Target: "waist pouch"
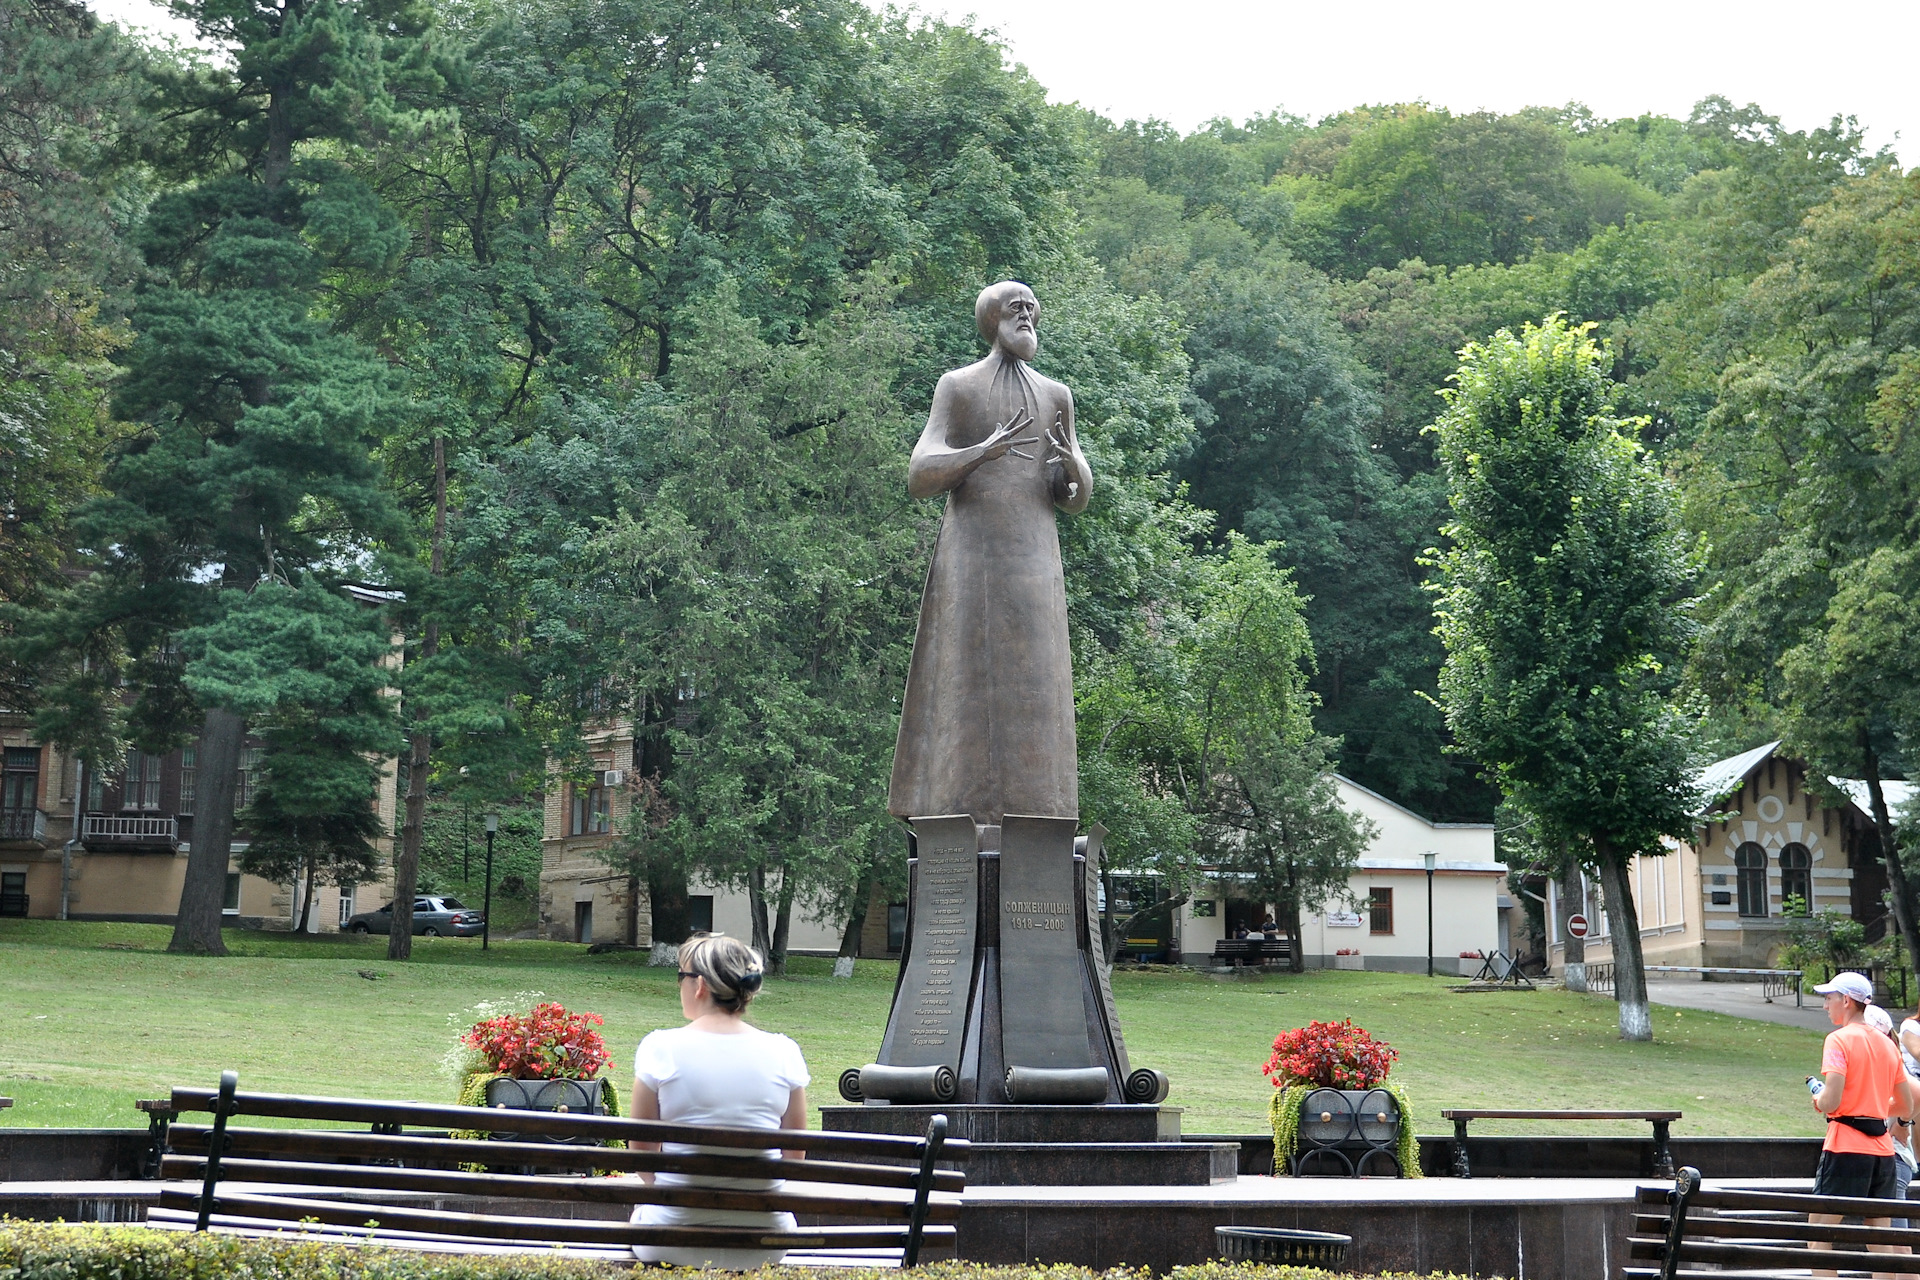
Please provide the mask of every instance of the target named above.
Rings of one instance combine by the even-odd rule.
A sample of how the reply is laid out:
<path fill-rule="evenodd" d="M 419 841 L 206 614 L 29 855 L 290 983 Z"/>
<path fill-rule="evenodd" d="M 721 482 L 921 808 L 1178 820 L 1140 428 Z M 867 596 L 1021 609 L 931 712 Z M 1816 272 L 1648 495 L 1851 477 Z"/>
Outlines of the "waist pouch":
<path fill-rule="evenodd" d="M 1882 1137 L 1888 1133 L 1888 1121 L 1884 1118 L 1833 1115 L 1829 1117 L 1829 1122 L 1843 1124 L 1869 1137 Z"/>

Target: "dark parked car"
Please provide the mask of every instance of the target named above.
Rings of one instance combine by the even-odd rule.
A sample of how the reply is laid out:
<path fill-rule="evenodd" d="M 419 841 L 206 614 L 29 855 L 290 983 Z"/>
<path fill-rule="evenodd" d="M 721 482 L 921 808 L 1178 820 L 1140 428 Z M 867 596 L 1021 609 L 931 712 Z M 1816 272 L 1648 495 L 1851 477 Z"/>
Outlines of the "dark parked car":
<path fill-rule="evenodd" d="M 415 935 L 438 936 L 475 936 L 483 931 L 485 918 L 482 912 L 464 907 L 458 899 L 450 897 L 423 896 L 416 899 L 413 906 L 412 931 Z M 377 910 L 351 916 L 345 927 L 346 931 L 358 934 L 387 934 L 391 932 L 393 907 L 391 901 Z"/>

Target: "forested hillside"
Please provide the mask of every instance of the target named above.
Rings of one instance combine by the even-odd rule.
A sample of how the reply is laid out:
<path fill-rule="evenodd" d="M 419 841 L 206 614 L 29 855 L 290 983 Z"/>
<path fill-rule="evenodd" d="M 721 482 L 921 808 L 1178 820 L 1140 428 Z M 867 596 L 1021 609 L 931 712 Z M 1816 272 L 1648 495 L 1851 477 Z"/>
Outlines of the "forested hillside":
<path fill-rule="evenodd" d="M 147 48 L 64 0 L 0 0 L 0 462 L 8 703 L 93 760 L 267 732 L 268 823 L 284 852 L 351 873 L 367 833 L 329 818 L 366 779 L 342 761 L 389 753 L 406 765 L 400 877 L 414 874 L 428 795 L 497 804 L 583 772 L 582 728 L 616 713 L 641 724 L 635 805 L 610 856 L 668 899 L 693 867 L 750 887 L 773 923 L 799 909 L 839 920 L 902 851 L 883 796 L 920 586 L 940 509 L 905 496 L 905 462 L 939 372 L 978 357 L 972 297 L 997 278 L 1029 280 L 1042 302 L 1040 368 L 1073 388 L 1097 490 L 1088 514 L 1062 521 L 1081 708 L 1083 813 L 1110 826 L 1116 862 L 1182 871 L 1233 846 L 1250 805 L 1298 806 L 1271 831 L 1313 830 L 1325 764 L 1436 819 L 1488 820 L 1499 798 L 1471 759 L 1448 751 L 1430 578 L 1449 504 L 1431 426 L 1464 345 L 1561 311 L 1604 339 L 1620 410 L 1680 489 L 1695 555 L 1689 692 L 1703 758 L 1786 729 L 1842 772 L 1898 774 L 1920 731 L 1920 185 L 1846 123 L 1795 134 L 1757 108 L 1708 97 L 1685 119 L 1600 120 L 1575 105 L 1498 116 L 1383 103 L 1314 122 L 1280 115 L 1180 132 L 1053 103 L 1002 47 L 965 28 L 829 0 L 783 5 L 647 1 L 181 0 L 217 53 Z M 363 668 L 395 627 L 408 637 L 398 705 L 371 700 Z M 345 582 L 400 593 L 387 617 L 338 605 Z"/>

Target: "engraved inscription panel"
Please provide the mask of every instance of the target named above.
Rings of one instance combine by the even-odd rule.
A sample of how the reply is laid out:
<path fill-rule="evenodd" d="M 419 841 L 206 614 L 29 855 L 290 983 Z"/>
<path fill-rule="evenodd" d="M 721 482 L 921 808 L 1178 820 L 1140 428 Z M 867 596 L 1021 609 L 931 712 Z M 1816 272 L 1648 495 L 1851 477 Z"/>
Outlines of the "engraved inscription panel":
<path fill-rule="evenodd" d="M 1000 979 L 1004 1052 L 1007 1065 L 1055 1069 L 1091 1066 L 1075 915 L 1073 854 L 1075 819 L 1007 816 L 1003 822 L 1000 867 Z"/>
<path fill-rule="evenodd" d="M 919 819 L 914 825 L 918 857 L 907 963 L 889 1022 L 883 1061 L 892 1066 L 958 1066 L 963 1043 L 976 940 L 979 878 L 977 833 L 970 816 Z"/>

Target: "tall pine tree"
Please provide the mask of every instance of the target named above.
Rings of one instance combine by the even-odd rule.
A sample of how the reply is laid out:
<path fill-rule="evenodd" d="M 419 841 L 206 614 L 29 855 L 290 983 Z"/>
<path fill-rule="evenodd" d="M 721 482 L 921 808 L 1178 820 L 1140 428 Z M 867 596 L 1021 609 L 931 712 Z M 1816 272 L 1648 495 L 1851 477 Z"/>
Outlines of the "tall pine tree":
<path fill-rule="evenodd" d="M 312 607 L 310 592 L 364 573 L 386 541 L 405 535 L 370 456 L 383 405 L 394 390 L 384 361 L 339 332 L 326 310 L 330 282 L 349 272 L 380 272 L 399 257 L 405 235 L 368 190 L 331 156 L 341 147 L 407 123 L 395 104 L 395 85 L 430 77 L 424 10 L 403 0 L 179 0 L 173 7 L 210 41 L 233 51 L 230 67 L 181 70 L 157 82 L 158 110 L 174 123 L 152 157 L 158 169 L 194 179 L 154 202 L 140 237 L 152 277 L 133 310 L 137 333 L 114 409 L 139 429 L 107 469 L 108 494 L 83 515 L 95 573 L 45 615 L 44 639 L 115 634 L 128 657 L 129 706 L 80 674 L 48 690 L 49 715 L 126 719 L 129 737 L 154 749 L 197 737 L 201 801 L 170 950 L 222 954 L 221 912 L 232 832 L 235 773 L 250 716 L 289 723 L 312 682 L 276 660 L 276 647 L 298 633 L 315 652 L 364 652 L 380 621 L 361 609 Z"/>

